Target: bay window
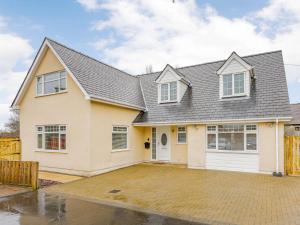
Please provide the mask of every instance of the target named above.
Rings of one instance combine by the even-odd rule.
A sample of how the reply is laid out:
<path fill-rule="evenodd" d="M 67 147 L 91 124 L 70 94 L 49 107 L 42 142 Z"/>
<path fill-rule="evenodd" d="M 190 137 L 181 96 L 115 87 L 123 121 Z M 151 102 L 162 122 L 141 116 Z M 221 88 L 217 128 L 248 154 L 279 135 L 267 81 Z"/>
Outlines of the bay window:
<path fill-rule="evenodd" d="M 66 90 L 66 71 L 57 71 L 59 72 L 55 72 L 47 74 L 42 75 L 38 77 L 37 78 L 37 82 L 36 91 L 38 96 L 62 92 Z"/>
<path fill-rule="evenodd" d="M 223 77 L 223 97 L 228 97 L 245 95 L 245 73 L 238 73 L 234 74 L 230 74 L 222 75 Z"/>
<path fill-rule="evenodd" d="M 257 151 L 257 125 L 229 124 L 222 125 L 211 125 L 207 126 L 207 150 L 230 151 Z"/>
<path fill-rule="evenodd" d="M 37 148 L 40 150 L 53 150 L 55 151 L 66 150 L 66 126 L 64 125 L 47 125 L 45 126 L 37 126 Z"/>

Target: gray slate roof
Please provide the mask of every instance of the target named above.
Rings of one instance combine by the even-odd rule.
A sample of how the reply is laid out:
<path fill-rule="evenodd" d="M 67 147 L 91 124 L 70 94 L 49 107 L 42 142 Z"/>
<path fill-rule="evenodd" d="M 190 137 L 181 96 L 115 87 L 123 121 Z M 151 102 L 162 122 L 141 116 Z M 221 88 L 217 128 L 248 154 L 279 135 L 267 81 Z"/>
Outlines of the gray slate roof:
<path fill-rule="evenodd" d="M 84 89 L 89 95 L 95 96 L 101 99 L 109 99 L 109 100 L 141 108 L 145 108 L 145 106 L 140 86 L 139 78 L 135 76 L 130 75 L 124 72 L 98 61 L 97 60 L 83 54 L 67 47 L 50 39 L 47 38 L 48 41 L 65 64 L 70 70 Z"/>
<path fill-rule="evenodd" d="M 283 62 L 282 53 L 281 51 L 272 52 L 243 57 L 244 60 L 254 67 L 254 72 L 256 76 L 256 80 L 251 84 L 251 97 L 247 99 L 219 101 L 219 87 L 218 76 L 215 72 L 222 66 L 225 61 L 219 61 L 176 69 L 186 77 L 191 83 L 192 87 L 188 88 L 180 103 L 168 104 L 157 104 L 157 85 L 154 81 L 161 72 L 143 75 L 140 75 L 141 83 L 147 108 L 147 112 L 141 112 L 134 122 L 139 123 L 198 121 L 212 120 L 231 119 L 287 117 L 291 117 L 289 102 L 288 91 Z"/>
<path fill-rule="evenodd" d="M 296 104 L 292 104 L 290 105 L 293 119 L 288 123 L 293 124 L 300 124 L 300 103 Z"/>

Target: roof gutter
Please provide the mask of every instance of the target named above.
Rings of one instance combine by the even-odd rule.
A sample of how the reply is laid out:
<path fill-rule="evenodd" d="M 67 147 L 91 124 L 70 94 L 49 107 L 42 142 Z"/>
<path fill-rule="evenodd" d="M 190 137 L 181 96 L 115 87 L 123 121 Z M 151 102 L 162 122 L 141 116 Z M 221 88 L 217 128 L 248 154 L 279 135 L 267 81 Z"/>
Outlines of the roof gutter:
<path fill-rule="evenodd" d="M 113 100 L 101 97 L 101 98 L 97 96 L 93 95 L 88 95 L 90 96 L 85 98 L 88 100 L 98 102 L 109 104 L 121 107 L 133 109 L 142 111 L 146 111 L 146 108 L 130 104 L 125 103 L 118 101 Z"/>
<path fill-rule="evenodd" d="M 292 117 L 270 117 L 268 118 L 259 118 L 239 119 L 233 119 L 213 120 L 209 120 L 181 121 L 158 122 L 144 123 L 133 123 L 133 126 L 162 126 L 179 125 L 183 125 L 202 124 L 210 124 L 223 123 L 242 122 L 252 123 L 265 122 L 276 122 L 277 119 L 279 123 L 280 122 L 286 122 L 291 121 Z"/>

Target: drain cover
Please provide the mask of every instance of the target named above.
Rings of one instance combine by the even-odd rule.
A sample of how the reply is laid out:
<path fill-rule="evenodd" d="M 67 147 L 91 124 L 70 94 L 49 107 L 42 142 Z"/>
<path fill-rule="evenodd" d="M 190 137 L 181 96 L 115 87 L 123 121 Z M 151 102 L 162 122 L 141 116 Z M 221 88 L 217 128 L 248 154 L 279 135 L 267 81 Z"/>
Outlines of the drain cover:
<path fill-rule="evenodd" d="M 121 191 L 122 190 L 114 189 L 108 192 L 111 193 L 117 193 Z"/>

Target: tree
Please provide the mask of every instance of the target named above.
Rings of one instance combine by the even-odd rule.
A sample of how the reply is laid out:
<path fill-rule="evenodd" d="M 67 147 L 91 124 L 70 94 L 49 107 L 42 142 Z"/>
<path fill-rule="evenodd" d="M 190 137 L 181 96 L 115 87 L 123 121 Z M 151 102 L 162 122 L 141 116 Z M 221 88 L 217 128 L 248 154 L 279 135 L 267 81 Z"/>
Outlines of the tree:
<path fill-rule="evenodd" d="M 19 115 L 19 111 L 17 110 L 12 110 L 12 115 L 10 117 L 8 122 L 4 125 L 8 133 L 9 133 L 13 136 L 17 136 L 18 137 L 20 133 L 20 128 Z"/>
<path fill-rule="evenodd" d="M 146 73 L 152 73 L 153 71 L 152 65 L 150 64 L 151 65 L 147 65 L 146 68 Z"/>

